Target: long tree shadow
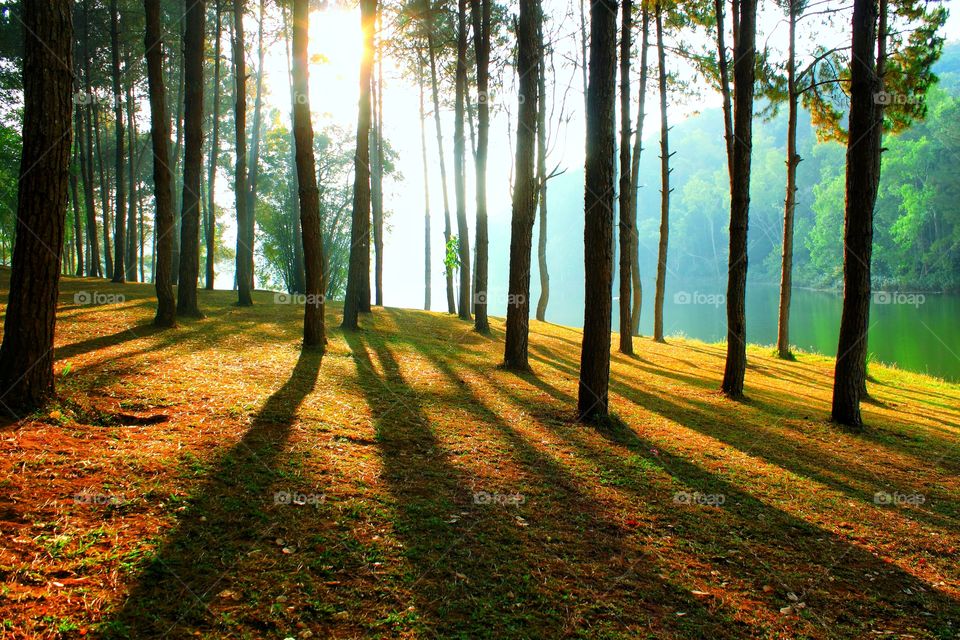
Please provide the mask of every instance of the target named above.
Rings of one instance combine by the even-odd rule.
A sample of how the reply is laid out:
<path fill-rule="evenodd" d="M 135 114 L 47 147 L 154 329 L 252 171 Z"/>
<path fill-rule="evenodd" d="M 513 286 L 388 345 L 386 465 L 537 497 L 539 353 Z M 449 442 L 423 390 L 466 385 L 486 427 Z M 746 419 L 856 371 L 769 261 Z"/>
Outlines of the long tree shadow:
<path fill-rule="evenodd" d="M 282 518 L 267 506 L 275 503 L 270 488 L 277 476 L 278 458 L 284 450 L 299 406 L 315 386 L 322 360 L 320 352 L 302 351 L 289 380 L 265 402 L 242 439 L 220 457 L 190 499 L 174 530 L 164 541 L 137 578 L 137 583 L 120 609 L 113 614 L 104 626 L 104 636 L 122 638 L 184 638 L 216 629 L 218 621 L 210 608 L 212 600 L 229 585 L 248 554 L 263 546 L 267 535 L 276 529 Z"/>

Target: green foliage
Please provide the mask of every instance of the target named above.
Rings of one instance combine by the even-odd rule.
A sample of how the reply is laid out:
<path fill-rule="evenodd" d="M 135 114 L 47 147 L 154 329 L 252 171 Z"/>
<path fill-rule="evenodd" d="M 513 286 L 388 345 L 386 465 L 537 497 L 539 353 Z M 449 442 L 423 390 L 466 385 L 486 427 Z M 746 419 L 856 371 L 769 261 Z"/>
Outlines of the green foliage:
<path fill-rule="evenodd" d="M 448 274 L 452 274 L 455 270 L 460 268 L 461 264 L 459 254 L 459 245 L 460 245 L 458 236 L 452 235 L 446 243 L 445 250 L 444 265 Z"/>

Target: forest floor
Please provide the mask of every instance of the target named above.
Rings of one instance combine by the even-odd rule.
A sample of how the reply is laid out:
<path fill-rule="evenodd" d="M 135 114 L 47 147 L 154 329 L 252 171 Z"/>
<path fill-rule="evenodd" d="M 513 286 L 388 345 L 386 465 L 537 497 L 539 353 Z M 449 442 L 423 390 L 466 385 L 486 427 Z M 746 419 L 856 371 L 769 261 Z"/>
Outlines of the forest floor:
<path fill-rule="evenodd" d="M 182 320 L 177 330 L 154 330 L 152 286 L 66 278 L 62 284 L 56 354 L 58 400 L 44 411 L 0 427 L 0 638 L 310 638 L 400 637 L 635 638 L 960 638 L 960 386 L 889 368 L 872 366 L 864 434 L 847 434 L 828 422 L 832 359 L 801 353 L 794 363 L 776 360 L 768 347 L 750 347 L 746 403 L 731 402 L 718 393 L 725 348 L 677 338 L 662 344 L 639 338 L 636 357 L 612 356 L 611 403 L 618 419 L 600 428 L 574 422 L 580 335 L 575 329 L 532 321 L 530 341 L 533 374 L 501 371 L 503 322 L 495 319 L 490 337 L 443 313 L 376 308 L 357 333 L 331 329 L 326 355 L 300 351 L 301 308 L 258 291 L 253 308 L 237 308 L 233 292 L 200 292 L 203 320 Z M 0 303 L 6 300 L 10 271 L 0 269 Z M 332 307 L 327 322 L 337 328 L 339 307 Z"/>

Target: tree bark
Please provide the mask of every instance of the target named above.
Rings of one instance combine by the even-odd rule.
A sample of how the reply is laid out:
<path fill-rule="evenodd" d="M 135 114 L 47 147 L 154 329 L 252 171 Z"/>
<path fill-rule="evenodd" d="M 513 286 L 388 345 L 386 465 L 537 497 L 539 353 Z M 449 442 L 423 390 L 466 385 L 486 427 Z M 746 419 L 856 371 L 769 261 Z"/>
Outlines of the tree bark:
<path fill-rule="evenodd" d="M 127 161 L 129 190 L 129 199 L 127 213 L 124 269 L 126 282 L 137 282 L 136 266 L 137 262 L 137 219 L 136 208 L 138 198 L 136 180 L 136 130 L 134 116 L 132 81 L 128 79 L 128 85 L 125 89 L 126 93 L 126 109 L 128 140 L 128 157 Z M 124 55 L 124 66 L 130 75 L 130 58 L 129 51 L 125 50 Z"/>
<path fill-rule="evenodd" d="M 361 18 L 364 41 L 364 52 L 361 60 L 360 75 L 360 96 L 358 106 L 357 148 L 355 158 L 355 178 L 353 196 L 353 210 L 351 230 L 351 245 L 347 284 L 344 304 L 343 329 L 358 329 L 358 313 L 369 308 L 369 256 L 371 207 L 370 162 L 370 139 L 372 58 L 374 21 L 377 8 L 377 0 L 361 0 Z"/>
<path fill-rule="evenodd" d="M 619 216 L 619 242 L 620 246 L 619 265 L 620 270 L 619 277 L 619 349 L 623 354 L 633 355 L 631 315 L 632 273 L 632 255 L 631 248 L 634 236 L 632 213 L 631 163 L 630 70 L 632 16 L 632 0 L 622 0 L 621 9 L 620 92 L 621 119 Z"/>
<path fill-rule="evenodd" d="M 727 299 L 727 355 L 722 390 L 729 398 L 742 399 L 746 364 L 746 336 L 745 293 L 748 262 L 747 249 L 748 220 L 749 216 L 753 101 L 754 95 L 756 20 L 756 0 L 740 0 L 738 4 L 739 22 L 737 29 L 734 70 L 734 94 L 733 98 L 734 138 L 733 166 L 731 173 L 731 211 L 729 233 L 729 257 Z"/>
<path fill-rule="evenodd" d="M 251 131 L 251 140 L 249 156 L 247 167 L 248 174 L 247 185 L 247 199 L 246 210 L 247 222 L 245 230 L 245 238 L 250 251 L 244 251 L 248 264 L 245 271 L 249 278 L 249 286 L 252 291 L 255 287 L 255 226 L 257 191 L 258 187 L 260 146 L 262 129 L 263 81 L 263 72 L 265 52 L 263 42 L 265 9 L 264 0 L 260 0 L 260 9 L 258 37 L 258 63 L 256 93 Z"/>
<path fill-rule="evenodd" d="M 538 237 L 538 268 L 540 284 L 540 291 L 536 311 L 536 319 L 544 322 L 550 294 L 549 275 L 547 259 L 547 242 L 548 220 L 547 191 L 548 183 L 546 164 L 547 147 L 546 124 L 547 107 L 546 94 L 546 53 L 540 56 L 538 68 L 538 92 L 539 96 L 537 118 L 537 177 L 539 214 Z M 540 15 L 538 22 L 538 40 L 543 43 L 543 32 L 544 16 L 541 4 Z"/>
<path fill-rule="evenodd" d="M 431 307 L 431 224 L 430 201 L 429 172 L 428 154 L 426 138 L 426 118 L 424 101 L 424 82 L 422 72 L 422 55 L 416 70 L 419 93 L 419 106 L 422 159 L 424 183 L 424 309 L 429 311 Z"/>
<path fill-rule="evenodd" d="M 376 77 L 372 79 L 374 94 L 373 108 L 374 114 L 372 176 L 371 183 L 372 191 L 371 197 L 373 225 L 373 236 L 375 260 L 374 268 L 375 304 L 379 306 L 383 305 L 384 214 L 383 191 L 384 165 L 384 148 L 382 122 L 383 114 L 383 73 L 382 64 L 383 54 L 382 31 L 382 12 L 378 3 L 376 22 L 377 26 L 376 52 L 377 66 Z"/>
<path fill-rule="evenodd" d="M 154 324 L 161 327 L 175 327 L 176 303 L 172 287 L 172 255 L 174 231 L 172 177 L 168 161 L 170 157 L 170 123 L 167 109 L 163 70 L 163 49 L 160 10 L 160 0 L 144 0 L 145 14 L 145 47 L 151 111 L 151 133 L 153 156 L 153 169 L 155 204 L 155 271 L 154 280 L 158 304 Z"/>
<path fill-rule="evenodd" d="M 504 356 L 504 367 L 516 370 L 528 370 L 529 290 L 533 224 L 535 219 L 538 192 L 534 170 L 534 159 L 537 129 L 539 59 L 543 45 L 539 42 L 540 0 L 521 0 L 518 27 L 518 53 L 519 99 L 515 164 L 516 175 L 513 193 L 506 329 Z"/>
<path fill-rule="evenodd" d="M 219 126 L 220 110 L 222 10 L 221 0 L 215 0 L 215 13 L 216 17 L 215 28 L 214 62 L 212 118 L 212 132 L 207 184 L 208 196 L 207 214 L 205 224 L 206 255 L 205 264 L 205 289 L 214 290 L 215 270 L 215 251 L 216 221 L 215 192 L 217 159 L 219 151 Z"/>
<path fill-rule="evenodd" d="M 725 42 L 724 11 L 724 0 L 714 0 L 717 30 L 718 64 L 724 124 L 724 135 L 727 160 L 728 175 L 732 182 L 734 143 L 733 120 L 732 115 L 731 96 L 728 65 Z M 734 7 L 734 16 L 736 16 L 735 4 L 739 0 L 731 0 Z M 736 22 L 733 29 L 736 30 Z"/>
<path fill-rule="evenodd" d="M 119 283 L 125 282 L 125 247 L 126 197 L 124 173 L 124 118 L 121 83 L 119 40 L 119 12 L 117 0 L 111 0 L 110 9 L 110 26 L 112 67 L 111 65 L 115 126 L 115 175 L 116 185 L 114 223 L 113 271 L 112 282 Z"/>
<path fill-rule="evenodd" d="M 789 36 L 787 69 L 788 103 L 787 152 L 786 164 L 787 170 L 783 233 L 781 279 L 779 303 L 777 352 L 779 357 L 785 359 L 791 358 L 789 338 L 789 324 L 792 289 L 792 274 L 794 231 L 794 215 L 796 203 L 796 178 L 797 166 L 801 159 L 797 152 L 798 93 L 796 83 L 795 35 L 799 0 L 789 0 Z"/>
<path fill-rule="evenodd" d="M 478 123 L 475 161 L 476 199 L 476 228 L 475 297 L 474 301 L 475 329 L 480 333 L 489 333 L 487 289 L 488 285 L 488 251 L 487 168 L 489 141 L 489 71 L 491 0 L 474 0 L 471 6 L 472 14 L 478 96 L 477 113 Z"/>
<path fill-rule="evenodd" d="M 430 64 L 432 96 L 440 169 L 444 211 L 444 234 L 445 246 L 449 244 L 452 236 L 451 220 L 444 148 L 440 112 L 439 92 L 436 65 L 436 53 L 434 40 L 432 32 L 432 19 L 429 9 L 427 15 L 428 22 L 427 29 L 427 39 Z M 448 313 L 456 314 L 456 302 L 453 284 L 453 274 L 451 269 L 445 269 L 446 293 L 448 308 Z"/>
<path fill-rule="evenodd" d="M 641 8 L 642 18 L 642 29 L 640 71 L 637 121 L 634 144 L 631 162 L 631 217 L 633 233 L 630 247 L 632 292 L 631 327 L 634 336 L 640 336 L 639 326 L 642 307 L 642 286 L 639 267 L 637 223 L 639 195 L 639 175 L 640 161 L 643 148 L 642 143 L 643 127 L 645 116 L 645 104 L 648 66 L 647 62 L 649 30 L 649 13 L 647 5 L 643 4 Z"/>
<path fill-rule="evenodd" d="M 882 113 L 874 98 L 881 88 L 882 69 L 876 69 L 874 47 L 878 45 L 877 30 L 877 8 L 872 0 L 853 0 L 850 88 L 850 110 L 847 155 L 844 245 L 844 295 L 836 362 L 832 406 L 832 420 L 855 430 L 862 430 L 863 423 L 859 406 L 865 385 L 866 371 L 867 335 L 869 326 L 873 227 L 873 215 L 879 182 L 882 130 Z M 878 46 L 878 52 L 883 53 L 883 46 Z M 878 55 L 881 64 L 885 59 Z"/>
<path fill-rule="evenodd" d="M 660 139 L 661 177 L 661 214 L 655 294 L 654 319 L 654 341 L 664 342 L 664 328 L 663 313 L 669 232 L 670 171 L 669 164 L 669 132 L 667 106 L 667 78 L 665 66 L 665 53 L 663 39 L 663 21 L 661 4 L 657 3 L 655 8 L 656 16 L 657 45 L 658 55 L 661 133 Z"/>
<path fill-rule="evenodd" d="M 459 292 L 458 311 L 460 319 L 471 320 L 471 260 L 469 234 L 466 210 L 466 192 L 465 171 L 466 167 L 465 134 L 465 96 L 467 89 L 467 43 L 466 0 L 458 0 L 457 23 L 457 56 L 455 80 L 454 123 L 454 177 L 457 218 L 459 257 Z"/>
<path fill-rule="evenodd" d="M 19 172 L 15 243 L 9 293 L 5 313 L 3 339 L 0 349 L 0 410 L 17 418 L 39 405 L 54 393 L 53 348 L 61 262 L 64 240 L 71 142 L 71 115 L 73 108 L 73 45 L 72 2 L 68 0 L 22 3 L 21 18 L 23 25 L 23 94 L 24 104 L 21 163 Z"/>
<path fill-rule="evenodd" d="M 74 242 L 76 263 L 74 272 L 77 277 L 82 277 L 84 274 L 84 257 L 83 246 L 84 242 L 81 219 L 78 180 L 76 171 L 79 166 L 79 155 L 76 148 L 74 150 L 74 162 L 70 169 L 70 198 L 72 203 L 73 217 L 73 238 Z"/>
<path fill-rule="evenodd" d="M 93 128 L 96 133 L 94 138 L 96 151 L 102 208 L 103 242 L 105 266 L 106 270 L 104 277 L 112 277 L 114 272 L 113 265 L 113 248 L 110 237 L 110 212 L 111 208 L 109 182 L 105 169 L 102 150 L 99 113 L 99 107 L 93 106 Z"/>
<path fill-rule="evenodd" d="M 199 230 L 200 182 L 203 162 L 202 151 L 204 34 L 205 30 L 205 0 L 193 0 L 188 6 L 185 18 L 184 43 L 184 79 L 185 89 L 184 112 L 184 153 L 183 190 L 181 214 L 179 281 L 177 292 L 177 309 L 180 316 L 203 317 L 198 305 L 199 251 Z"/>
<path fill-rule="evenodd" d="M 308 40 L 309 0 L 293 0 L 293 79 L 294 93 L 293 120 L 300 213 L 300 222 L 302 230 L 306 290 L 304 320 L 304 347 L 324 350 L 326 341 L 324 312 L 325 308 L 324 254 L 319 209 L 319 196 L 313 146 L 313 132 L 310 114 L 309 93 Z"/>
<path fill-rule="evenodd" d="M 179 280 L 180 248 L 182 201 L 178 196 L 182 191 L 182 174 L 180 170 L 182 158 L 182 151 L 184 132 L 184 107 L 185 77 L 184 59 L 181 54 L 180 63 L 177 67 L 178 73 L 178 86 L 176 100 L 177 109 L 175 122 L 176 132 L 175 144 L 170 163 L 172 170 L 174 182 L 174 229 L 172 247 L 171 279 L 172 285 L 177 285 Z"/>
<path fill-rule="evenodd" d="M 587 90 L 585 184 L 585 311 L 578 393 L 578 418 L 583 421 L 605 419 L 609 413 L 608 395 L 611 331 L 613 257 L 612 252 L 614 197 L 614 109 L 616 93 L 616 27 L 617 3 L 613 0 L 599 0 L 591 6 L 589 81 Z"/>
<path fill-rule="evenodd" d="M 83 66 L 86 106 L 82 111 L 85 115 L 83 125 L 78 124 L 78 130 L 83 132 L 83 136 L 78 135 L 77 140 L 81 148 L 81 158 L 83 163 L 84 193 L 86 205 L 86 219 L 90 261 L 87 275 L 91 277 L 104 277 L 100 261 L 100 251 L 97 227 L 94 194 L 94 177 L 93 158 L 94 152 L 91 113 L 94 107 L 94 103 L 90 75 L 89 31 L 89 0 L 83 0 L 83 37 L 82 44 Z"/>
<path fill-rule="evenodd" d="M 233 62 L 235 86 L 235 165 L 234 190 L 237 219 L 236 279 L 239 306 L 252 306 L 252 285 L 253 249 L 248 231 L 250 223 L 250 212 L 247 208 L 248 202 L 246 128 L 246 76 L 243 14 L 244 0 L 234 0 L 233 49 Z"/>

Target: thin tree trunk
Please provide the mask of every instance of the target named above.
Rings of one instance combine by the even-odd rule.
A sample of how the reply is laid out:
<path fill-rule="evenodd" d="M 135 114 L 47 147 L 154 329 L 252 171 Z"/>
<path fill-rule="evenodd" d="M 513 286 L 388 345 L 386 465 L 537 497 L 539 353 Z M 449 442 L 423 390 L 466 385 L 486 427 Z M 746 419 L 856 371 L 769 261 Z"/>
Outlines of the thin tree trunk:
<path fill-rule="evenodd" d="M 424 184 L 424 309 L 429 311 L 431 307 L 431 228 L 429 173 L 428 152 L 426 138 L 426 118 L 424 100 L 424 82 L 422 72 L 422 55 L 416 70 L 419 93 L 420 127 Z"/>
<path fill-rule="evenodd" d="M 90 148 L 91 131 L 84 115 L 85 109 L 78 105 L 76 109 L 76 142 L 78 150 L 83 188 L 86 234 L 86 276 L 91 277 L 101 277 L 98 233 L 96 223 L 96 216 L 92 164 L 92 154 Z"/>
<path fill-rule="evenodd" d="M 376 42 L 377 70 L 376 76 L 372 81 L 374 93 L 373 108 L 374 113 L 372 173 L 371 185 L 372 189 L 371 200 L 373 224 L 373 236 L 375 260 L 374 268 L 375 302 L 378 306 L 383 306 L 383 244 L 384 222 L 383 197 L 384 158 L 382 121 L 383 115 L 383 76 L 382 61 L 383 57 L 382 38 L 382 13 L 378 4 L 377 19 L 377 38 Z"/>
<path fill-rule="evenodd" d="M 200 186 L 203 160 L 202 156 L 203 136 L 203 77 L 205 14 L 205 0 L 194 0 L 188 7 L 185 19 L 184 42 L 184 78 L 185 88 L 184 121 L 184 152 L 183 191 L 181 215 L 179 281 L 177 292 L 177 308 L 179 316 L 203 317 L 198 305 L 199 251 L 199 232 Z"/>
<path fill-rule="evenodd" d="M 538 93 L 540 97 L 537 114 L 537 177 L 539 213 L 538 238 L 538 267 L 540 286 L 540 293 L 536 310 L 536 319 L 544 322 L 550 294 L 549 275 L 547 258 L 548 209 L 547 204 L 547 171 L 546 167 L 547 143 L 546 118 L 547 112 L 546 87 L 546 55 L 540 55 L 538 69 Z M 544 16 L 541 4 L 541 14 L 538 20 L 538 40 L 543 43 L 543 32 Z"/>
<path fill-rule="evenodd" d="M 369 145 L 370 135 L 371 104 L 370 93 L 372 69 L 373 35 L 378 0 L 361 0 L 361 18 L 364 41 L 364 50 L 360 70 L 360 96 L 358 106 L 357 148 L 355 158 L 355 178 L 353 196 L 353 211 L 351 229 L 351 245 L 347 284 L 344 304 L 343 329 L 358 329 L 358 313 L 369 307 L 369 253 L 370 231 L 370 153 Z"/>
<path fill-rule="evenodd" d="M 110 238 L 110 218 L 109 213 L 111 209 L 109 183 L 104 166 L 101 139 L 99 115 L 99 109 L 94 105 L 93 112 L 93 128 L 96 133 L 94 138 L 96 151 L 102 208 L 103 242 L 105 266 L 106 270 L 104 277 L 113 277 L 113 249 Z"/>
<path fill-rule="evenodd" d="M 789 9 L 789 37 L 787 70 L 788 82 L 788 105 L 787 152 L 786 166 L 787 170 L 783 234 L 781 280 L 779 303 L 777 352 L 780 358 L 787 359 L 791 358 L 789 338 L 789 323 L 792 288 L 793 243 L 794 239 L 794 216 L 796 201 L 796 178 L 797 166 L 801 159 L 797 152 L 798 95 L 796 85 L 795 36 L 798 7 L 798 0 L 790 0 Z"/>
<path fill-rule="evenodd" d="M 235 176 L 234 189 L 237 218 L 237 238 L 235 279 L 238 293 L 238 305 L 243 306 L 252 306 L 252 285 L 253 249 L 248 232 L 250 212 L 247 208 L 248 202 L 246 128 L 246 76 L 243 14 L 244 0 L 234 0 L 233 41 L 233 64 L 235 88 Z"/>
<path fill-rule="evenodd" d="M 126 88 L 126 108 L 128 139 L 128 167 L 129 199 L 126 226 L 126 236 L 124 269 L 126 281 L 137 282 L 136 266 L 137 256 L 137 229 L 136 206 L 137 198 L 135 145 L 136 131 L 134 116 L 133 97 L 132 87 L 129 82 Z M 129 76 L 130 64 L 129 51 L 124 50 L 125 66 Z"/>
<path fill-rule="evenodd" d="M 255 102 L 251 132 L 251 142 L 249 158 L 247 165 L 248 176 L 247 185 L 247 203 L 246 208 L 247 222 L 244 232 L 249 251 L 244 254 L 248 262 L 245 272 L 249 278 L 249 286 L 251 290 L 255 287 L 255 251 L 255 223 L 256 203 L 259 173 L 259 161 L 262 126 L 263 82 L 263 73 L 265 50 L 263 42 L 265 9 L 264 0 L 260 0 L 260 8 L 258 38 L 258 65 Z"/>
<path fill-rule="evenodd" d="M 467 47 L 466 0 L 458 0 L 457 21 L 457 56 L 455 81 L 454 160 L 454 176 L 457 217 L 459 256 L 459 278 L 460 284 L 458 310 L 460 319 L 471 320 L 471 260 L 469 234 L 466 213 L 466 192 L 465 171 L 466 167 L 465 134 L 465 96 L 467 89 Z"/>
<path fill-rule="evenodd" d="M 866 374 L 867 336 L 869 327 L 873 228 L 873 215 L 879 182 L 882 133 L 882 111 L 876 103 L 875 95 L 881 91 L 885 59 L 886 9 L 881 1 L 880 38 L 877 34 L 877 8 L 874 2 L 867 0 L 853 0 L 849 126 L 847 154 L 844 244 L 844 296 L 836 361 L 832 405 L 832 420 L 855 430 L 862 430 L 863 423 L 859 405 L 864 393 Z"/>
<path fill-rule="evenodd" d="M 654 341 L 664 342 L 664 329 L 663 314 L 669 231 L 670 172 L 669 163 L 669 133 L 667 105 L 667 77 L 665 65 L 665 53 L 663 39 L 663 23 L 661 6 L 658 2 L 655 9 L 656 15 L 657 45 L 658 56 L 661 129 L 660 143 L 661 171 L 661 215 L 655 295 L 654 320 Z"/>
<path fill-rule="evenodd" d="M 729 240 L 729 266 L 727 296 L 727 355 L 722 390 L 729 398 L 742 398 L 746 365 L 746 334 L 745 295 L 747 271 L 747 239 L 750 197 L 750 184 L 755 63 L 756 13 L 756 0 L 740 0 L 738 8 L 740 22 L 736 29 L 737 40 L 734 70 L 734 143 Z"/>
<path fill-rule="evenodd" d="M 444 234 L 445 246 L 449 245 L 452 235 L 451 220 L 444 148 L 440 112 L 439 92 L 437 78 L 435 45 L 432 33 L 432 20 L 427 29 L 427 37 L 431 76 L 432 99 L 433 103 L 437 145 L 438 149 L 444 212 Z M 453 274 L 451 269 L 445 268 L 446 293 L 448 308 L 448 313 L 456 314 L 456 302 L 453 284 Z"/>
<path fill-rule="evenodd" d="M 215 39 L 214 50 L 213 102 L 212 107 L 212 129 L 210 155 L 207 183 L 208 197 L 207 212 L 205 223 L 206 254 L 205 258 L 205 289 L 214 290 L 215 270 L 215 254 L 216 218 L 215 191 L 217 162 L 219 147 L 220 96 L 221 88 L 221 57 L 222 11 L 221 0 L 216 0 L 215 11 L 216 18 L 214 35 Z"/>
<path fill-rule="evenodd" d="M 474 299 L 475 328 L 478 332 L 485 333 L 489 332 L 487 288 L 488 288 L 488 250 L 487 167 L 489 140 L 489 64 L 490 40 L 491 0 L 475 0 L 472 4 L 472 13 L 478 96 L 478 136 L 475 159 L 476 201 L 476 242 L 475 287 L 476 295 Z M 541 17 L 537 16 L 538 24 Z"/>
<path fill-rule="evenodd" d="M 646 3 L 641 7 L 642 17 L 642 32 L 640 70 L 637 123 L 631 165 L 631 217 L 633 233 L 630 249 L 632 266 L 631 271 L 632 291 L 631 327 L 633 335 L 640 336 L 639 328 L 642 305 L 642 287 L 639 266 L 637 220 L 638 216 L 639 188 L 639 175 L 640 161 L 643 148 L 642 143 L 643 127 L 645 116 L 645 104 L 648 66 L 647 62 L 649 29 L 649 13 Z"/>
<path fill-rule="evenodd" d="M 80 164 L 78 151 L 77 147 L 74 147 L 73 162 L 70 168 L 70 199 L 72 200 L 73 220 L 73 238 L 75 250 L 76 267 L 74 272 L 77 277 L 82 277 L 84 274 L 84 258 L 83 245 L 84 241 L 82 229 L 78 180 L 76 172 Z"/>
<path fill-rule="evenodd" d="M 631 286 L 632 256 L 631 247 L 634 236 L 632 213 L 632 206 L 630 142 L 631 131 L 630 104 L 630 71 L 632 12 L 632 0 L 623 0 L 621 7 L 622 20 L 621 25 L 620 72 L 621 79 L 620 94 L 621 117 L 619 213 L 620 218 L 619 239 L 620 248 L 619 265 L 619 313 L 619 348 L 622 353 L 632 355 L 633 351 L 631 319 Z"/>
<path fill-rule="evenodd" d="M 73 102 L 73 47 L 72 2 L 68 0 L 47 0 L 47 2 L 23 2 L 20 16 L 23 24 L 23 89 L 24 109 L 22 133 L 22 154 L 19 174 L 15 242 L 9 293 L 5 312 L 3 340 L 0 350 L 0 410 L 17 418 L 38 406 L 54 393 L 53 349 L 61 260 L 64 242 Z"/>
<path fill-rule="evenodd" d="M 717 30 L 718 64 L 723 113 L 725 146 L 727 157 L 728 175 L 732 181 L 733 151 L 734 138 L 731 97 L 727 56 L 725 42 L 724 11 L 724 0 L 714 0 Z M 731 0 L 734 5 L 739 0 Z"/>
<path fill-rule="evenodd" d="M 104 277 L 100 261 L 100 252 L 94 200 L 94 177 L 93 160 L 94 152 L 93 137 L 92 112 L 95 107 L 95 102 L 92 90 L 90 74 L 89 23 L 89 0 L 83 0 L 83 39 L 82 44 L 83 70 L 86 102 L 84 124 L 80 130 L 85 134 L 85 149 L 81 149 L 81 156 L 84 161 L 84 187 L 87 210 L 87 236 L 89 243 L 90 268 L 88 272 L 88 276 Z M 84 136 L 78 136 L 78 143 L 83 144 Z"/>
<path fill-rule="evenodd" d="M 180 63 L 176 66 L 178 73 L 178 84 L 176 100 L 177 109 L 175 122 L 176 134 L 175 144 L 170 163 L 173 175 L 174 201 L 173 205 L 174 221 L 174 229 L 172 246 L 171 281 L 173 285 L 177 285 L 179 278 L 180 251 L 181 217 L 182 200 L 178 197 L 182 190 L 182 175 L 180 171 L 182 157 L 184 104 L 185 76 L 183 55 L 180 55 Z"/>
<path fill-rule="evenodd" d="M 591 6 L 590 68 L 587 101 L 585 180 L 585 311 L 578 394 L 578 418 L 585 421 L 607 418 L 609 412 L 608 394 L 611 330 L 613 257 L 612 252 L 614 193 L 614 110 L 616 94 L 616 25 L 617 5 L 615 0 L 599 0 Z"/>
<path fill-rule="evenodd" d="M 534 157 L 536 146 L 538 99 L 538 74 L 543 44 L 539 42 L 540 0 L 521 0 L 517 34 L 518 44 L 519 101 L 515 166 L 516 176 L 513 194 L 506 330 L 504 357 L 504 367 L 516 370 L 528 370 L 529 293 L 532 234 L 537 202 L 537 187 L 534 169 Z"/>
<path fill-rule="evenodd" d="M 124 114 L 122 98 L 119 41 L 119 12 L 117 0 L 111 0 L 110 9 L 111 23 L 110 27 L 111 43 L 113 96 L 116 139 L 115 152 L 115 169 L 116 189 L 114 223 L 114 245 L 112 282 L 121 283 L 125 282 L 125 247 L 126 197 L 124 173 Z"/>

